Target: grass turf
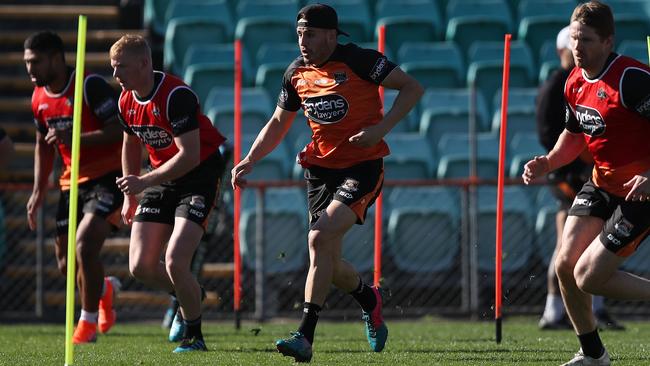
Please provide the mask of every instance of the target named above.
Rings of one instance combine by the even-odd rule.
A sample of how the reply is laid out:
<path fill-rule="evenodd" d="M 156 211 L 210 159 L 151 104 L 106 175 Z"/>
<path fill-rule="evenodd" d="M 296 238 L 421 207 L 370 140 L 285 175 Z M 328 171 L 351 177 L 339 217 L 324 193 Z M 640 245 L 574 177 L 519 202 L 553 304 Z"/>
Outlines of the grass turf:
<path fill-rule="evenodd" d="M 577 340 L 571 331 L 539 331 L 534 318 L 511 318 L 504 320 L 502 344 L 496 345 L 494 339 L 494 324 L 490 322 L 452 321 L 430 318 L 425 318 L 415 321 L 389 321 L 389 340 L 383 353 L 371 353 L 366 342 L 361 321 L 339 322 L 321 321 L 317 329 L 312 365 L 400 365 L 558 365 L 569 360 L 578 348 Z M 118 323 L 108 335 L 98 335 L 97 344 L 75 346 L 74 365 L 274 365 L 293 364 L 293 359 L 279 355 L 274 346 L 275 339 L 286 336 L 296 327 L 296 323 L 244 323 L 240 332 L 234 329 L 232 322 L 221 323 L 207 322 L 203 327 L 209 352 L 195 352 L 184 354 L 171 354 L 175 345 L 166 341 L 166 331 L 152 323 Z M 0 365 L 64 365 L 64 325 L 5 325 L 0 328 Z M 650 322 L 636 322 L 628 321 L 624 332 L 604 331 L 601 336 L 609 351 L 614 365 L 650 365 L 650 347 L 647 342 L 650 336 Z"/>

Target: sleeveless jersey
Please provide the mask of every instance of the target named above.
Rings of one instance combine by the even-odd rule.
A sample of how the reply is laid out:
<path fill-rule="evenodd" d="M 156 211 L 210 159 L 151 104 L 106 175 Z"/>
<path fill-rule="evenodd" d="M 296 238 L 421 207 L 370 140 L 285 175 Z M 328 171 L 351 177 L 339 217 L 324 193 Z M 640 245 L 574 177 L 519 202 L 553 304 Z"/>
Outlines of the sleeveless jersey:
<path fill-rule="evenodd" d="M 353 44 L 339 44 L 327 62 L 321 66 L 306 65 L 302 57 L 298 57 L 287 69 L 284 75 L 282 89 L 278 99 L 278 106 L 284 110 L 297 111 L 301 106 L 312 130 L 312 141 L 298 154 L 298 161 L 304 168 L 313 165 L 337 169 L 349 167 L 364 161 L 377 159 L 389 154 L 388 146 L 383 140 L 374 146 L 363 148 L 351 144 L 348 139 L 366 127 L 378 124 L 383 119 L 383 109 L 378 90 L 378 86 L 396 66 L 380 53 L 373 50 L 360 48 Z"/>
<path fill-rule="evenodd" d="M 73 70 L 63 91 L 57 94 L 53 94 L 44 87 L 35 87 L 32 97 L 32 110 L 36 127 L 44 136 L 49 128 L 60 130 L 73 129 L 74 87 L 75 74 Z M 99 75 L 91 74 L 86 74 L 84 81 L 84 100 L 82 104 L 81 125 L 81 133 L 99 130 L 103 128 L 102 120 L 115 115 L 116 111 L 115 95 L 108 84 Z M 101 145 L 81 145 L 80 149 L 78 182 L 82 183 L 102 176 L 112 171 L 121 170 L 121 142 L 111 144 Z M 60 143 L 57 147 L 65 168 L 58 180 L 62 190 L 69 190 L 71 169 L 71 147 Z"/>
<path fill-rule="evenodd" d="M 612 194 L 624 197 L 630 190 L 622 186 L 633 177 L 650 169 L 650 144 L 647 139 L 650 134 L 650 121 L 640 108 L 647 108 L 649 86 L 645 85 L 644 90 L 623 89 L 625 73 L 632 71 L 646 73 L 650 72 L 648 66 L 628 57 L 612 54 L 608 64 L 598 78 L 588 80 L 580 68 L 574 68 L 566 82 L 564 92 L 566 100 L 570 109 L 567 109 L 567 129 L 574 133 L 583 133 L 589 150 L 593 157 L 595 164 L 592 176 L 594 184 Z M 634 93 L 643 93 L 642 105 L 624 105 L 628 95 Z"/>
<path fill-rule="evenodd" d="M 150 99 L 144 101 L 137 99 L 133 91 L 122 91 L 119 102 L 120 119 L 127 134 L 137 135 L 145 145 L 148 152 L 151 165 L 154 169 L 160 166 L 177 154 L 179 150 L 174 141 L 174 137 L 199 127 L 200 141 L 200 161 L 202 162 L 216 151 L 225 139 L 201 111 L 197 98 L 195 119 L 187 116 L 178 120 L 171 120 L 170 115 L 170 101 L 173 93 L 184 89 L 190 92 L 196 97 L 194 93 L 182 80 L 169 74 L 155 71 L 156 80 L 161 80 L 154 87 L 153 93 Z"/>

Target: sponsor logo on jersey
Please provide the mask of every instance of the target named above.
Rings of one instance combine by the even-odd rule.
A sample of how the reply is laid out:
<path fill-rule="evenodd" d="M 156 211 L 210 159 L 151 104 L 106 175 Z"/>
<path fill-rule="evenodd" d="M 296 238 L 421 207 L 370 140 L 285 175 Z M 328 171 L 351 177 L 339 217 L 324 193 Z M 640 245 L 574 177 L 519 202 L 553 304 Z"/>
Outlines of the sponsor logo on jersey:
<path fill-rule="evenodd" d="M 370 78 L 375 81 L 379 81 L 379 78 L 382 74 L 387 64 L 387 60 L 386 57 L 382 57 L 377 60 L 370 73 Z"/>
<path fill-rule="evenodd" d="M 37 109 L 39 112 L 43 110 L 45 110 L 49 108 L 49 104 L 45 103 L 41 104 L 39 104 L 37 108 Z"/>
<path fill-rule="evenodd" d="M 334 72 L 334 79 L 337 84 L 341 84 L 347 81 L 347 75 L 344 70 L 339 72 Z"/>
<path fill-rule="evenodd" d="M 599 112 L 595 109 L 577 104 L 576 109 L 576 117 L 579 123 L 581 128 L 584 133 L 590 136 L 597 136 L 602 135 L 605 131 L 605 123 L 603 118 Z"/>
<path fill-rule="evenodd" d="M 156 126 L 132 126 L 132 129 L 137 136 L 146 144 L 156 149 L 162 149 L 170 146 L 173 140 L 172 135 L 164 129 L 160 127 Z"/>
<path fill-rule="evenodd" d="M 127 116 L 134 116 L 136 113 L 135 109 L 129 109 L 127 112 Z"/>
<path fill-rule="evenodd" d="M 64 130 L 71 129 L 73 124 L 73 120 L 71 116 L 64 116 L 62 117 L 56 117 L 50 118 L 46 120 L 47 125 L 49 128 L 53 128 L 56 130 Z"/>
<path fill-rule="evenodd" d="M 152 114 L 156 117 L 160 117 L 160 111 L 158 107 L 157 106 L 153 106 L 152 110 Z"/>
<path fill-rule="evenodd" d="M 601 100 L 603 100 L 607 98 L 607 94 L 604 89 L 602 87 L 597 90 L 597 97 Z"/>
<path fill-rule="evenodd" d="M 347 101 L 343 96 L 336 94 L 328 94 L 330 95 L 325 95 L 308 98 L 304 101 L 303 105 L 308 117 L 316 123 L 325 124 L 332 124 L 341 121 L 348 114 L 349 105 Z"/>
<path fill-rule="evenodd" d="M 73 106 L 73 102 L 72 97 L 70 97 L 65 100 L 65 104 L 67 107 L 71 107 Z"/>
<path fill-rule="evenodd" d="M 314 84 L 318 86 L 332 86 L 336 84 L 335 80 L 327 78 L 319 78 L 314 81 Z"/>

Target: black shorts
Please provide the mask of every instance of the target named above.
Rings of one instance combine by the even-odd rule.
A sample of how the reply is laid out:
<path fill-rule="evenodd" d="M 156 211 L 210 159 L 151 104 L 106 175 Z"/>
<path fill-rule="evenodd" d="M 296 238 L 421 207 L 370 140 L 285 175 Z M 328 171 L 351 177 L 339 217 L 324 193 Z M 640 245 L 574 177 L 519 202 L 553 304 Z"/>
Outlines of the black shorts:
<path fill-rule="evenodd" d="M 565 210 L 569 209 L 572 205 L 574 199 L 583 186 L 590 178 L 593 166 L 585 163 L 579 159 L 548 174 L 548 180 L 551 184 L 549 188 L 551 192 L 555 197 L 560 205 L 560 209 Z"/>
<path fill-rule="evenodd" d="M 207 223 L 207 219 L 215 203 L 221 180 L 225 167 L 225 162 L 219 153 L 216 152 L 184 176 L 172 182 L 165 183 L 145 189 L 135 213 L 134 222 L 153 222 L 173 225 L 176 217 L 182 217 L 198 224 L 204 228 Z"/>
<path fill-rule="evenodd" d="M 626 257 L 631 255 L 650 232 L 650 202 L 627 201 L 623 198 L 612 195 L 596 186 L 589 180 L 578 194 L 568 214 L 574 216 L 589 216 L 598 217 L 606 221 L 600 235 L 600 240 L 605 244 L 606 248 L 621 257 Z"/>
<path fill-rule="evenodd" d="M 85 182 L 78 185 L 77 226 L 85 213 L 91 213 L 97 216 L 104 218 L 116 228 L 119 226 L 120 218 L 120 213 L 124 197 L 122 193 L 115 182 L 117 177 L 121 177 L 121 172 L 117 171 L 113 171 L 103 176 Z M 70 190 L 60 191 L 60 197 L 56 217 L 56 230 L 57 236 L 67 235 L 68 231 L 69 205 Z"/>
<path fill-rule="evenodd" d="M 306 169 L 304 174 L 307 184 L 309 211 L 309 219 L 311 228 L 332 201 L 337 200 L 349 206 L 357 216 L 357 224 L 363 224 L 367 210 L 374 202 L 381 191 L 384 177 L 383 159 L 369 160 L 344 169 L 335 169 L 313 166 Z"/>

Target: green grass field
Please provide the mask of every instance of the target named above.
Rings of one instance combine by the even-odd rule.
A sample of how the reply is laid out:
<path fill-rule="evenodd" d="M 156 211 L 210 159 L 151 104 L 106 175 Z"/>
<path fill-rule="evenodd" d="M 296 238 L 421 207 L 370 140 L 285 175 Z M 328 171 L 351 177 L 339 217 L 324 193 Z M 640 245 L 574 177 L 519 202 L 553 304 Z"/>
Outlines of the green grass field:
<path fill-rule="evenodd" d="M 323 321 L 318 325 L 312 365 L 389 365 L 394 366 L 419 365 L 558 365 L 570 359 L 579 346 L 571 331 L 539 331 L 534 318 L 512 318 L 504 320 L 502 344 L 498 345 L 494 343 L 494 323 L 488 322 L 453 321 L 429 318 L 424 318 L 417 321 L 389 321 L 390 337 L 384 352 L 375 354 L 369 351 L 365 340 L 362 321 L 336 322 Z M 266 324 L 244 323 L 240 331 L 235 330 L 232 322 L 223 323 L 209 322 L 203 326 L 209 352 L 185 354 L 171 354 L 174 345 L 166 341 L 166 332 L 154 323 L 118 323 L 109 335 L 100 335 L 96 344 L 75 347 L 74 365 L 293 365 L 293 360 L 276 353 L 273 340 L 285 336 L 296 327 L 296 323 L 272 323 Z M 64 325 L 43 325 L 1 325 L 0 330 L 0 365 L 64 365 Z M 650 365 L 650 322 L 637 322 L 627 321 L 627 330 L 622 332 L 606 331 L 600 333 L 612 357 L 613 365 Z M 259 334 L 255 335 L 254 328 L 260 328 Z"/>

